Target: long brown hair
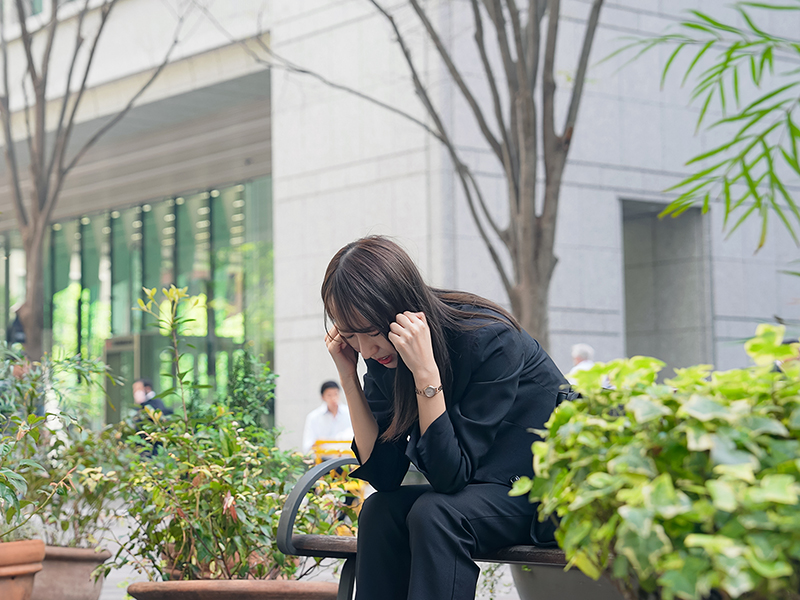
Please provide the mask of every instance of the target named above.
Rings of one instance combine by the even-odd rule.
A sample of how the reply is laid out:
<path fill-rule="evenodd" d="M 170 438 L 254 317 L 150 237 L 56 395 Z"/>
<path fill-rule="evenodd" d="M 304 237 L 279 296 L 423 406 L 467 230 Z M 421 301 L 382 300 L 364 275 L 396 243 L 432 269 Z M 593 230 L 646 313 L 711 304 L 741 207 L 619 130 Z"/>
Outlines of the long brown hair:
<path fill-rule="evenodd" d="M 328 265 L 321 290 L 326 317 L 345 330 L 357 333 L 379 332 L 386 337 L 397 314 L 407 311 L 424 313 L 430 330 L 434 356 L 446 394 L 451 381 L 452 369 L 444 329 L 467 330 L 484 326 L 491 321 L 501 321 L 519 330 L 519 324 L 506 310 L 492 302 L 474 294 L 433 288 L 426 284 L 414 262 L 398 244 L 384 236 L 368 236 L 352 242 L 338 251 Z M 398 363 L 395 375 L 392 420 L 381 439 L 392 440 L 402 437 L 418 419 L 418 412 L 413 375 L 398 354 Z M 355 326 L 365 321 L 369 324 L 366 328 Z M 480 312 L 473 309 L 488 309 L 493 312 Z"/>

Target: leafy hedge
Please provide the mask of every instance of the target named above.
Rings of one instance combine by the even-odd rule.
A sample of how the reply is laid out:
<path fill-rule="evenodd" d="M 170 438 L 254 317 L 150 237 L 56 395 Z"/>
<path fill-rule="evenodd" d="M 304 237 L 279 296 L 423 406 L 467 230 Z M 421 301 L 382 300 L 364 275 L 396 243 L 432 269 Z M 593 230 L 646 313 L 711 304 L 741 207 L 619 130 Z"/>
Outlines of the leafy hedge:
<path fill-rule="evenodd" d="M 720 372 L 704 364 L 676 371 L 676 376 L 659 384 L 656 377 L 665 363 L 645 356 L 611 362 L 580 373 L 577 388 L 583 398 L 559 406 L 541 433 L 544 440 L 533 444 L 535 480 L 521 479 L 513 491 L 540 502 L 540 519 L 557 515 L 562 520 L 556 535 L 570 562 L 595 579 L 606 571 L 630 599 L 650 592 L 668 600 L 675 597 L 698 600 L 716 589 L 732 597 L 765 598 L 797 598 L 800 564 L 800 367 L 796 345 L 782 345 L 783 328 L 762 325 L 745 347 L 757 366 Z M 603 389 L 604 375 L 613 389 Z"/>

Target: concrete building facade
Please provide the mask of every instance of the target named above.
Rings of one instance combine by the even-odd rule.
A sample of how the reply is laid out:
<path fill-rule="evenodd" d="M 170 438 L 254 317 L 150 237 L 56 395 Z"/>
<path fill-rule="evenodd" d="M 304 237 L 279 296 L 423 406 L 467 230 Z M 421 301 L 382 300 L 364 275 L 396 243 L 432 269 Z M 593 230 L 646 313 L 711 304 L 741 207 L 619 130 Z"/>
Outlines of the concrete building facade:
<path fill-rule="evenodd" d="M 337 376 L 323 343 L 324 328 L 319 289 L 327 261 L 342 245 L 365 234 L 391 234 L 409 250 L 432 285 L 468 290 L 508 305 L 501 282 L 475 227 L 445 150 L 417 124 L 329 83 L 345 85 L 426 121 L 402 56 L 387 24 L 367 0 L 252 0 L 189 2 L 181 0 L 119 0 L 100 46 L 75 131 L 75 142 L 87 139 L 132 97 L 165 55 L 182 17 L 180 40 L 168 65 L 126 118 L 84 157 L 67 181 L 53 221 L 48 279 L 51 301 L 47 308 L 53 346 L 105 357 L 128 376 L 157 375 L 160 364 L 142 359 L 159 353 L 147 340 L 143 322 L 128 311 L 143 285 L 187 284 L 192 292 L 225 299 L 210 309 L 197 336 L 206 349 L 193 358 L 198 377 L 221 376 L 225 363 L 219 357 L 247 344 L 273 359 L 279 379 L 275 414 L 286 446 L 298 447 L 305 415 L 319 404 L 319 383 Z M 671 196 L 663 192 L 687 173 L 684 161 L 718 141 L 708 133 L 694 134 L 698 111 L 675 76 L 658 88 L 666 51 L 656 51 L 628 64 L 600 60 L 622 45 L 626 36 L 662 33 L 688 8 L 717 9 L 710 0 L 607 0 L 603 9 L 561 193 L 556 240 L 558 262 L 550 295 L 550 352 L 562 370 L 570 368 L 570 346 L 578 341 L 593 345 L 600 361 L 633 354 L 654 354 L 673 366 L 705 362 L 724 369 L 747 363 L 740 343 L 761 322 L 779 317 L 796 325 L 800 280 L 782 273 L 797 255 L 796 245 L 776 220 L 771 221 L 767 245 L 757 253 L 758 224 L 752 220 L 728 237 L 718 203 L 705 215 L 695 209 L 676 219 L 659 220 L 656 215 Z M 507 220 L 501 171 L 412 10 L 403 0 L 387 0 L 463 157 L 475 171 L 498 221 Z M 488 99 L 475 49 L 469 2 L 428 0 L 424 4 L 481 102 Z M 9 323 L 25 274 L 4 165 L 0 166 L 0 251 L 5 259 L 0 313 Z M 563 0 L 557 57 L 558 113 L 565 112 L 590 1 Z M 19 28 L 6 13 L 16 146 L 25 155 Z M 52 73 L 52 113 L 65 86 L 67 51 L 76 23 L 67 3 Z M 782 16 L 763 23 L 773 31 L 791 33 L 800 28 Z M 48 7 L 33 1 L 29 27 L 46 24 Z M 96 24 L 98 1 L 86 25 Z"/>
<path fill-rule="evenodd" d="M 550 352 L 562 370 L 570 368 L 570 345 L 583 341 L 595 347 L 599 361 L 635 354 L 653 354 L 674 367 L 709 362 L 723 369 L 747 364 L 740 342 L 752 334 L 757 323 L 780 317 L 796 325 L 800 279 L 781 273 L 797 255 L 797 247 L 777 219 L 771 220 L 767 245 L 756 254 L 760 224 L 750 220 L 729 237 L 723 226 L 723 208 L 715 203 L 707 215 L 693 209 L 678 219 L 657 219 L 657 215 L 672 196 L 663 192 L 686 176 L 685 162 L 720 139 L 694 130 L 699 111 L 674 75 L 662 91 L 658 85 L 667 50 L 655 51 L 623 67 L 623 60 L 600 62 L 632 35 L 658 34 L 675 24 L 680 11 L 693 8 L 715 11 L 715 3 L 699 0 L 623 0 L 605 3 L 561 193 L 556 242 L 558 261 L 550 294 Z M 401 242 L 417 261 L 430 284 L 472 291 L 508 305 L 500 280 L 470 216 L 445 150 L 418 126 L 369 102 L 287 68 L 272 69 L 276 311 L 276 368 L 280 376 L 277 413 L 287 443 L 296 445 L 305 414 L 318 404 L 318 383 L 337 374 L 322 342 L 324 331 L 319 288 L 327 261 L 343 244 L 366 234 L 387 234 Z M 368 2 L 357 0 L 318 0 L 303 2 L 274 2 L 270 26 L 272 48 L 278 57 L 425 119 L 403 58 L 387 23 Z M 443 68 L 411 8 L 401 1 L 384 3 L 393 13 L 464 157 L 478 174 L 499 221 L 504 223 L 504 187 L 498 165 L 483 142 L 471 114 Z M 425 5 L 476 94 L 488 98 L 474 44 L 469 3 L 431 0 Z M 565 113 L 590 1 L 563 1 L 556 69 L 560 115 Z M 776 14 L 763 24 L 778 32 L 795 32 L 799 26 Z"/>

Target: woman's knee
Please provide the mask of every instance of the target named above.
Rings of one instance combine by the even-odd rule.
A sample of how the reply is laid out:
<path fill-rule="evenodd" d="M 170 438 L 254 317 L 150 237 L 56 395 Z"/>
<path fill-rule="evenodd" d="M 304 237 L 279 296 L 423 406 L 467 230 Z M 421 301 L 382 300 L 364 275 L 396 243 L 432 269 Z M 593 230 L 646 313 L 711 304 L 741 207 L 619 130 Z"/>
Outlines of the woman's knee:
<path fill-rule="evenodd" d="M 449 501 L 449 495 L 430 492 L 423 495 L 415 502 L 406 519 L 406 523 L 409 531 L 418 531 L 422 533 L 438 528 L 445 528 L 451 531 L 461 520 L 457 512 Z"/>

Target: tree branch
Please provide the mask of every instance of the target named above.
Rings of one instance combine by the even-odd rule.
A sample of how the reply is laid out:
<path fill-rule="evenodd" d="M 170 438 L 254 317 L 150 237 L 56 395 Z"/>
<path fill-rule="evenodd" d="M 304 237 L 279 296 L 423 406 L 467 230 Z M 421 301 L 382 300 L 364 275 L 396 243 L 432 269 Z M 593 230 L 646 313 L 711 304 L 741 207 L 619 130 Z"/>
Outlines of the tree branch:
<path fill-rule="evenodd" d="M 33 135 L 29 116 L 30 112 L 30 103 L 26 86 L 26 78 L 29 76 L 27 70 L 23 75 L 21 83 L 21 88 L 24 102 L 23 111 L 26 128 L 26 137 L 27 145 L 32 161 L 35 157 L 35 153 L 33 143 Z M 31 207 L 34 208 L 34 216 L 38 211 L 39 206 L 35 204 Z"/>
<path fill-rule="evenodd" d="M 13 192 L 12 196 L 14 209 L 23 234 L 23 238 L 27 237 L 29 221 L 27 213 L 24 206 L 17 160 L 11 126 L 11 115 L 9 105 L 8 51 L 7 41 L 5 35 L 5 22 L 4 11 L 0 6 L 0 52 L 2 56 L 3 73 L 2 78 L 2 94 L 0 98 L 0 113 L 5 141 L 5 157 L 12 180 Z"/>
<path fill-rule="evenodd" d="M 71 95 L 71 83 L 79 52 L 83 44 L 84 40 L 82 33 L 83 23 L 88 10 L 89 0 L 85 0 L 83 8 L 80 11 L 77 22 L 75 44 L 66 80 L 66 84 L 56 128 L 55 135 L 55 141 L 52 154 L 47 169 L 46 175 L 48 179 L 52 178 L 54 167 L 57 162 L 62 163 L 58 160 L 64 152 L 65 145 L 64 124 L 64 120 Z"/>
<path fill-rule="evenodd" d="M 66 167 L 61 171 L 65 174 L 69 172 L 79 161 L 86 152 L 90 148 L 109 130 L 121 120 L 129 112 L 136 102 L 153 83 L 167 65 L 175 48 L 180 41 L 180 32 L 186 16 L 182 15 L 179 20 L 174 38 L 162 62 L 156 69 L 147 81 L 129 101 L 125 107 L 108 123 L 99 129 L 84 145 Z"/>
<path fill-rule="evenodd" d="M 493 69 L 487 55 L 483 31 L 483 24 L 478 0 L 471 0 L 476 30 L 474 38 L 477 45 L 492 97 L 495 115 L 501 134 L 502 141 L 501 145 L 502 153 L 501 161 L 504 167 L 507 179 L 511 187 L 516 190 L 516 178 L 515 151 L 511 144 L 502 111 L 502 105 Z M 517 196 L 515 191 L 512 197 Z"/>
<path fill-rule="evenodd" d="M 376 0 L 369 0 L 375 7 L 390 23 L 411 73 L 416 92 L 434 123 L 440 133 L 440 137 L 449 153 L 467 198 L 469 208 L 479 233 L 499 273 L 506 291 L 510 294 L 513 287 L 510 279 L 506 273 L 505 268 L 480 219 L 470 187 L 469 181 L 475 182 L 467 166 L 459 159 L 455 146 L 445 130 L 441 117 L 433 105 L 416 68 L 407 45 L 392 15 L 385 10 Z M 505 237 L 489 214 L 485 212 L 486 217 L 495 233 L 504 241 Z M 485 203 L 481 206 L 485 209 Z"/>
<path fill-rule="evenodd" d="M 432 25 L 427 15 L 420 5 L 418 0 L 408 0 L 420 19 L 450 74 L 470 107 L 483 135 L 501 163 L 503 162 L 503 153 L 499 143 L 487 124 L 481 108 L 464 80 L 437 32 Z"/>
<path fill-rule="evenodd" d="M 518 83 L 514 58 L 512 57 L 506 31 L 506 26 L 502 8 L 500 4 L 499 0 L 482 0 L 495 27 L 499 46 L 509 88 L 515 93 L 518 89 Z"/>
<path fill-rule="evenodd" d="M 554 109 L 556 86 L 554 75 L 555 52 L 558 29 L 558 21 L 560 13 L 560 0 L 549 0 L 549 15 L 543 69 L 543 140 L 545 151 L 545 161 L 549 160 L 548 156 L 553 153 L 548 150 L 557 150 L 558 142 L 555 131 Z"/>
<path fill-rule="evenodd" d="M 571 141 L 572 134 L 576 120 L 584 86 L 588 62 L 595 33 L 598 25 L 600 12 L 603 4 L 603 0 L 594 0 L 590 10 L 590 14 L 587 23 L 581 53 L 579 60 L 575 78 L 575 84 L 573 89 L 564 129 L 563 138 L 565 146 L 568 148 Z"/>
<path fill-rule="evenodd" d="M 423 121 L 400 109 L 348 86 L 331 81 L 320 74 L 297 65 L 276 53 L 262 40 L 260 36 L 256 36 L 254 40 L 267 56 L 271 57 L 277 62 L 266 60 L 257 54 L 246 42 L 231 35 L 205 5 L 194 2 L 195 7 L 205 14 L 212 23 L 230 42 L 239 44 L 246 53 L 256 62 L 272 68 L 280 68 L 292 73 L 311 77 L 331 88 L 345 92 L 382 108 L 412 122 L 437 139 L 443 141 L 438 133 Z"/>
<path fill-rule="evenodd" d="M 38 78 L 32 53 L 32 41 L 30 33 L 27 28 L 27 18 L 24 7 L 23 0 L 15 0 L 21 35 L 21 40 L 23 44 L 26 55 L 27 64 L 27 68 L 30 73 L 34 85 Z"/>
<path fill-rule="evenodd" d="M 538 75 L 538 69 L 540 54 L 540 33 L 541 21 L 545 12 L 544 7 L 546 0 L 529 0 L 529 9 L 528 22 L 526 28 L 526 50 L 525 57 L 529 86 L 529 92 L 533 96 L 536 88 Z"/>
<path fill-rule="evenodd" d="M 58 21 L 57 17 L 58 5 L 58 0 L 51 0 L 51 18 L 48 25 L 49 27 L 48 35 L 42 61 L 42 69 L 41 78 L 43 87 L 46 88 L 50 63 L 50 57 L 54 41 Z"/>

